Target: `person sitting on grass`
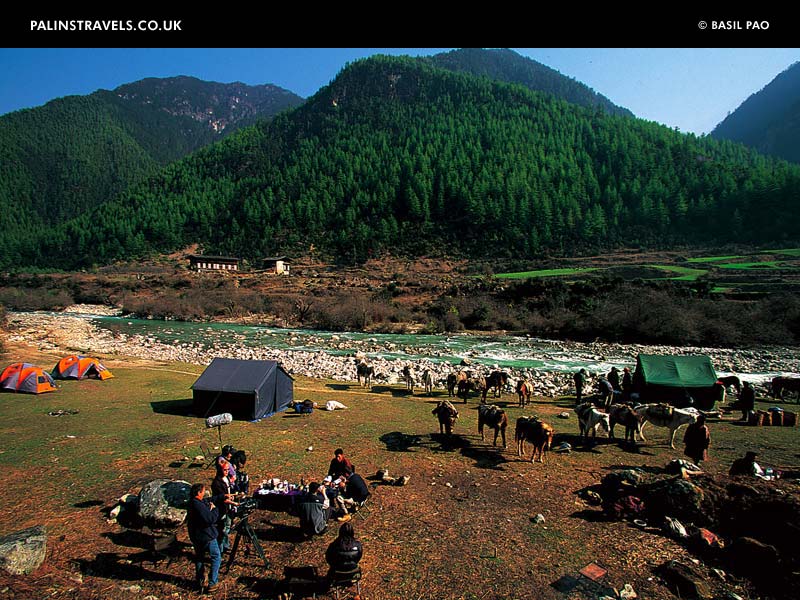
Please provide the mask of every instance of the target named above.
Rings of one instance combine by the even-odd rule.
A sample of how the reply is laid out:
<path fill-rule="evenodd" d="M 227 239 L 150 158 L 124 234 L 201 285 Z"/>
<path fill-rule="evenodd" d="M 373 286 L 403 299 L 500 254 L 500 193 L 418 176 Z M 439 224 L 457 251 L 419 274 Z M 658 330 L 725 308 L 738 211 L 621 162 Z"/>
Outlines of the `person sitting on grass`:
<path fill-rule="evenodd" d="M 354 473 L 345 480 L 343 495 L 346 501 L 348 500 L 353 503 L 360 504 L 366 500 L 371 494 L 365 481 L 359 474 Z"/>
<path fill-rule="evenodd" d="M 729 476 L 738 476 L 742 475 L 747 476 L 763 477 L 764 473 L 762 469 L 755 460 L 758 453 L 751 451 L 747 451 L 744 457 L 734 460 L 729 471 Z"/>
<path fill-rule="evenodd" d="M 298 503 L 297 508 L 301 528 L 306 535 L 323 535 L 327 529 L 327 523 L 331 516 L 331 508 L 325 506 L 327 498 L 325 496 L 324 488 L 317 482 L 311 482 L 308 487 L 308 492 L 304 494 Z"/>
<path fill-rule="evenodd" d="M 331 460 L 329 468 L 328 475 L 335 479 L 342 477 L 346 477 L 355 472 L 355 469 L 351 461 L 345 456 L 342 448 L 337 448 L 334 453 L 334 458 Z"/>
<path fill-rule="evenodd" d="M 355 538 L 353 525 L 348 522 L 340 526 L 337 538 L 327 547 L 325 555 L 327 564 L 330 566 L 329 577 L 335 572 L 351 572 L 356 570 L 362 557 L 363 552 L 362 543 Z"/>

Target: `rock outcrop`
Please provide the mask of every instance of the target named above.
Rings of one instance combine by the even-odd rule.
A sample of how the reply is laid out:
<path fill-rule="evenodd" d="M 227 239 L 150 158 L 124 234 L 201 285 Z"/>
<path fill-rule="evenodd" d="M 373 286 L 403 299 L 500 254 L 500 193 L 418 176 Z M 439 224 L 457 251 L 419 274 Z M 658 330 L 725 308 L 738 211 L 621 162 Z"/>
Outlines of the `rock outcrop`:
<path fill-rule="evenodd" d="M 175 529 L 183 523 L 186 517 L 190 493 L 190 484 L 185 481 L 159 479 L 150 482 L 143 487 L 139 494 L 139 513 L 145 525 L 153 529 Z"/>
<path fill-rule="evenodd" d="M 39 567 L 45 559 L 47 536 L 43 526 L 34 526 L 8 535 L 0 538 L 0 567 L 12 574 L 19 575 L 31 573 Z"/>

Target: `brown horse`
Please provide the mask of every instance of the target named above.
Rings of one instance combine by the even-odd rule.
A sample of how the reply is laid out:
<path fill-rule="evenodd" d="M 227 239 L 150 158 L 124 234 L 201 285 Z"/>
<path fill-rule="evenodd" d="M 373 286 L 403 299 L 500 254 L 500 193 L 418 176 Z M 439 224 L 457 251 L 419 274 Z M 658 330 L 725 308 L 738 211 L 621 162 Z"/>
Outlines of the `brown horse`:
<path fill-rule="evenodd" d="M 519 379 L 516 386 L 516 391 L 519 397 L 519 406 L 524 407 L 530 400 L 532 394 L 532 390 L 530 385 L 525 379 Z"/>
<path fill-rule="evenodd" d="M 502 389 L 507 386 L 509 377 L 506 372 L 498 371 L 497 370 L 491 372 L 489 376 L 485 378 L 486 388 L 483 395 L 484 402 L 486 397 L 486 392 L 491 387 L 494 391 L 494 398 L 500 398 Z"/>
<path fill-rule="evenodd" d="M 455 397 L 456 393 L 457 382 L 458 382 L 457 376 L 455 373 L 451 373 L 447 376 L 446 383 L 447 388 L 449 397 Z"/>
<path fill-rule="evenodd" d="M 406 390 L 411 392 L 412 396 L 415 385 L 416 377 L 413 369 L 407 365 L 403 367 L 402 374 L 404 380 L 406 385 Z"/>
<path fill-rule="evenodd" d="M 800 403 L 800 377 L 793 377 L 779 376 L 772 379 L 771 386 L 771 394 L 773 398 L 779 399 L 783 399 L 784 392 L 787 391 L 798 395 L 798 400 Z"/>
<path fill-rule="evenodd" d="M 458 416 L 458 412 L 454 406 L 447 400 L 441 400 L 438 404 L 432 411 L 432 414 L 436 415 L 438 419 L 440 427 L 440 433 L 445 433 L 449 436 L 452 432 L 452 429 Z"/>
<path fill-rule="evenodd" d="M 615 404 L 610 407 L 609 414 L 609 438 L 614 438 L 614 426 L 619 423 L 625 427 L 625 441 L 635 442 L 635 437 L 637 433 L 641 436 L 640 426 L 641 422 L 639 415 L 634 411 L 632 406 L 625 404 Z"/>
<path fill-rule="evenodd" d="M 493 443 L 493 447 L 497 445 L 497 441 L 498 435 L 502 435 L 503 448 L 507 448 L 506 441 L 506 436 L 505 431 L 508 424 L 508 419 L 505 411 L 494 405 L 489 405 L 483 404 L 478 407 L 478 432 L 481 436 L 482 441 L 485 441 L 483 429 L 485 424 L 495 430 Z"/>
<path fill-rule="evenodd" d="M 375 373 L 374 367 L 370 365 L 363 361 L 358 362 L 356 367 L 357 373 L 357 379 L 359 383 L 363 387 L 371 387 L 371 380 Z M 361 382 L 363 377 L 363 383 Z"/>
<path fill-rule="evenodd" d="M 525 453 L 524 444 L 527 439 L 533 446 L 531 462 L 534 462 L 537 454 L 539 458 L 539 462 L 543 463 L 544 451 L 550 449 L 555 431 L 552 426 L 542 421 L 537 417 L 523 417 L 517 419 L 515 431 L 515 438 L 518 448 L 518 456 L 524 457 Z"/>

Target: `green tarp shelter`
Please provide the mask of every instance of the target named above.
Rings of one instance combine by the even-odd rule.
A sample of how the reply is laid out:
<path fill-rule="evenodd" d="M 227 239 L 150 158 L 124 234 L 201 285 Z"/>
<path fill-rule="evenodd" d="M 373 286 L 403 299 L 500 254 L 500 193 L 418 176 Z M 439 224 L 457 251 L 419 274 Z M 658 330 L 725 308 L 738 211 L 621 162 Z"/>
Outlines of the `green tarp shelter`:
<path fill-rule="evenodd" d="M 704 355 L 652 355 L 640 354 L 637 358 L 637 364 L 633 377 L 634 391 L 639 392 L 642 402 L 667 402 L 676 406 L 685 406 L 692 405 L 701 410 L 710 410 L 716 401 L 721 399 L 722 386 L 716 384 L 718 377 L 709 357 Z"/>

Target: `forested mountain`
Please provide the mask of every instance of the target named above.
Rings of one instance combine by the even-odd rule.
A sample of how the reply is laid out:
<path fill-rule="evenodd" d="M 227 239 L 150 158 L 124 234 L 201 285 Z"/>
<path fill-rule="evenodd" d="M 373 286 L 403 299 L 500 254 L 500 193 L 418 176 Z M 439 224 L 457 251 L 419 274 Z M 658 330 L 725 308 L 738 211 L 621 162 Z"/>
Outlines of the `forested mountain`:
<path fill-rule="evenodd" d="M 466 48 L 432 56 L 429 60 L 433 65 L 453 71 L 468 73 L 510 83 L 519 83 L 533 90 L 548 93 L 572 103 L 588 107 L 599 107 L 610 114 L 634 116 L 629 110 L 616 105 L 607 98 L 584 84 L 566 76 L 551 68 L 508 49 L 478 49 Z"/>
<path fill-rule="evenodd" d="M 796 237 L 800 216 L 795 204 L 800 190 L 800 167 L 764 157 L 738 144 L 683 134 L 654 123 L 589 109 L 522 87 L 436 68 L 427 61 L 409 58 L 374 57 L 351 64 L 302 106 L 240 131 L 165 168 L 161 174 L 100 207 L 38 237 L 7 239 L 6 261 L 70 267 L 202 244 L 206 251 L 255 258 L 279 252 L 304 252 L 313 243 L 318 249 L 355 261 L 383 251 L 494 256 L 536 256 L 544 249 L 560 251 L 637 244 L 655 245 L 777 241 Z"/>
<path fill-rule="evenodd" d="M 165 165 L 244 126 L 252 124 L 259 117 L 270 117 L 284 109 L 302 103 L 301 98 L 274 85 L 248 86 L 240 83 L 228 84 L 210 83 L 187 77 L 148 79 L 122 86 L 113 91 L 101 90 L 86 96 L 71 96 L 52 101 L 41 107 L 13 112 L 0 117 L 0 232 L 24 232 L 76 216 L 116 196 L 132 184 L 143 181 Z"/>
<path fill-rule="evenodd" d="M 716 127 L 710 135 L 717 139 L 726 139 L 743 143 L 763 153 L 783 158 L 796 163 L 800 163 L 800 63 L 795 63 L 758 92 L 752 95 Z"/>

